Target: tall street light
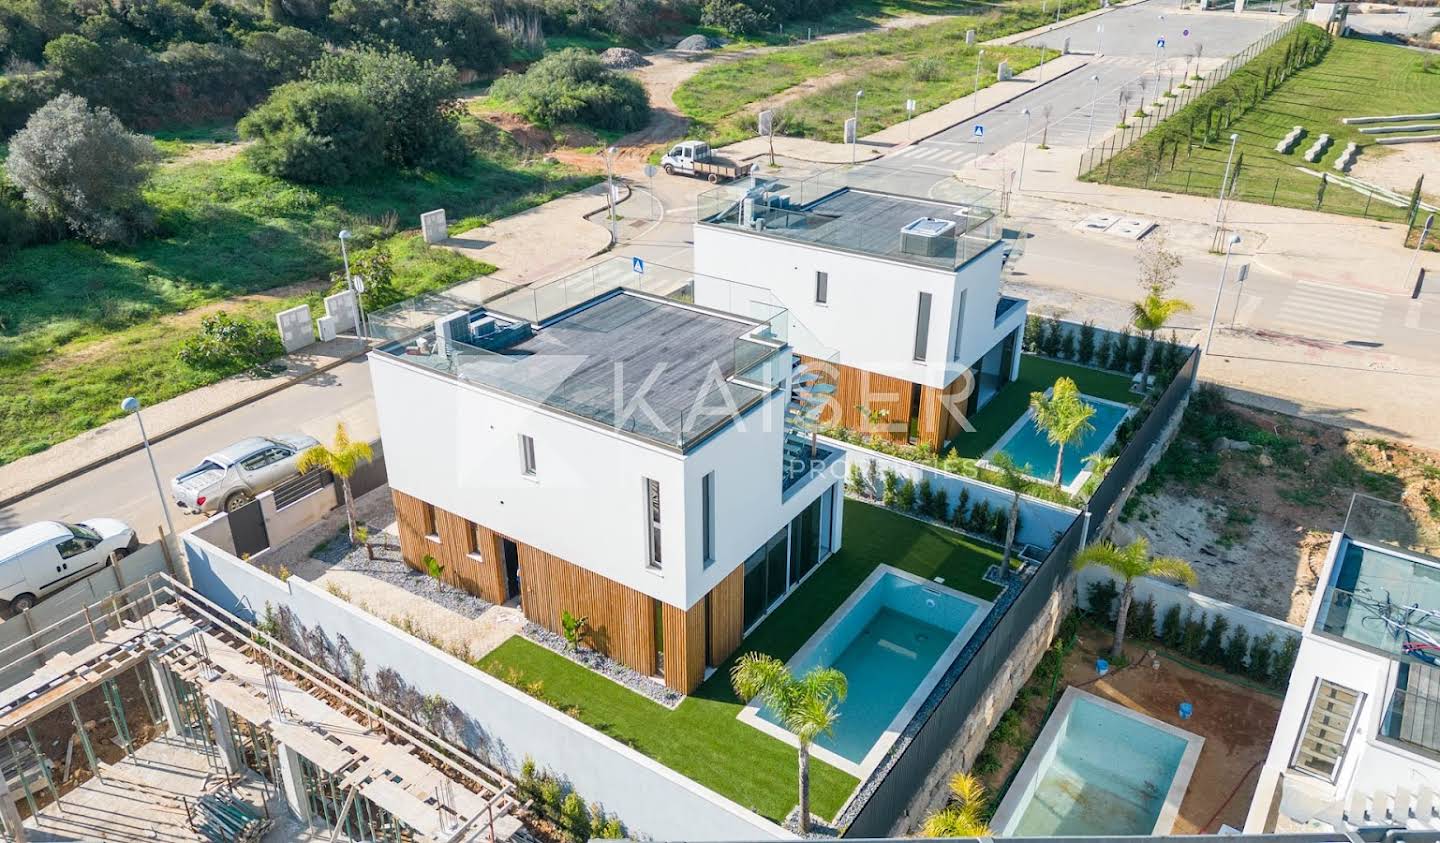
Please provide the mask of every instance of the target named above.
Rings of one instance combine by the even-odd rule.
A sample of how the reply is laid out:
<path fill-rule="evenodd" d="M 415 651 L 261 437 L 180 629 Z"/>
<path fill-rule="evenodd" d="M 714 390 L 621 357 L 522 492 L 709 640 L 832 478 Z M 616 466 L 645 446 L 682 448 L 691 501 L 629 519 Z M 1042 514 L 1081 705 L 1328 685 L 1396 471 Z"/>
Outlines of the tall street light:
<path fill-rule="evenodd" d="M 1097 40 L 1097 46 L 1095 52 L 1097 56 L 1103 56 L 1103 37 L 1104 27 L 1103 23 L 1096 24 Z"/>
<path fill-rule="evenodd" d="M 1427 217 L 1426 221 L 1421 231 L 1405 277 L 1407 279 L 1411 279 L 1415 277 L 1415 266 L 1424 243 L 1431 229 L 1435 219 L 1435 214 L 1431 213 Z M 1411 298 L 1418 298 L 1420 292 L 1418 283 Z"/>
<path fill-rule="evenodd" d="M 1217 225 L 1221 222 L 1227 189 L 1236 146 L 1239 137 L 1238 133 L 1231 133 L 1230 138 L 1230 146 L 1227 161 L 1218 196 L 1216 220 Z"/>
<path fill-rule="evenodd" d="M 858 120 L 858 111 L 860 100 L 864 93 L 863 89 L 858 89 L 854 95 L 854 104 L 852 117 L 854 128 L 851 144 L 852 148 L 852 165 L 856 163 L 859 125 Z"/>
<path fill-rule="evenodd" d="M 972 95 L 972 113 L 978 113 L 978 94 L 982 60 L 985 52 L 982 48 L 977 53 L 974 88 Z"/>
<path fill-rule="evenodd" d="M 1091 142 L 1096 105 L 1098 101 L 1100 77 L 1096 74 L 1091 76 L 1091 80 L 1094 84 L 1094 92 L 1091 102 L 1087 128 L 1087 137 L 1086 146 L 1089 147 Z"/>
<path fill-rule="evenodd" d="M 355 281 L 348 258 L 348 243 L 353 237 L 352 232 L 347 229 L 342 229 L 338 234 L 341 246 L 347 290 L 351 292 L 354 297 L 356 318 L 356 332 L 358 336 L 364 337 L 362 312 L 359 298 L 360 294 L 357 290 Z"/>
<path fill-rule="evenodd" d="M 1228 274 L 1228 268 L 1233 247 L 1241 242 L 1241 237 L 1237 234 L 1232 234 L 1227 241 L 1225 258 L 1217 284 L 1217 292 L 1207 334 L 1204 352 L 1208 356 L 1213 337 L 1218 310 L 1223 291 L 1225 281 Z"/>
<path fill-rule="evenodd" d="M 168 535 L 173 543 L 175 531 L 164 490 L 140 412 L 141 405 L 139 400 L 134 396 L 124 398 L 121 404 L 121 410 L 127 414 L 133 414 L 137 421 L 142 439 L 143 446 L 147 456 L 156 488 L 165 522 Z"/>
<path fill-rule="evenodd" d="M 1027 142 L 1030 135 L 1031 115 L 1031 111 L 1027 108 L 1023 108 L 1021 113 L 1025 118 L 1025 131 L 1021 143 L 1021 156 L 1016 188 L 1018 190 L 1023 190 L 1023 177 Z"/>
<path fill-rule="evenodd" d="M 613 160 L 618 148 L 609 145 L 603 152 L 605 158 L 607 186 L 607 199 L 609 211 L 610 232 L 612 244 L 618 242 L 618 236 L 616 216 L 615 191 L 613 176 Z"/>

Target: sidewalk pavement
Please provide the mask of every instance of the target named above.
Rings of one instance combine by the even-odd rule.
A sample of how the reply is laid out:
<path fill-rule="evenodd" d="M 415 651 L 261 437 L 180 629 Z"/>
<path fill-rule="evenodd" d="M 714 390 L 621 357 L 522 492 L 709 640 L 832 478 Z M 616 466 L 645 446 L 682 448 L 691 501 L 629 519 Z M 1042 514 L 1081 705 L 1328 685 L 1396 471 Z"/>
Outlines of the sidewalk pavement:
<path fill-rule="evenodd" d="M 497 220 L 489 225 L 467 231 L 449 238 L 440 244 L 472 259 L 499 267 L 493 278 L 514 284 L 526 284 L 545 278 L 606 251 L 611 244 L 608 228 L 604 225 L 603 212 L 607 210 L 606 184 L 602 182 L 517 214 Z M 586 220 L 597 213 L 602 217 L 597 224 Z"/>
<path fill-rule="evenodd" d="M 310 346 L 279 361 L 286 365 L 285 371 L 267 379 L 241 374 L 142 409 L 147 432 L 152 445 L 237 408 L 255 401 L 364 355 L 368 348 L 361 339 L 344 337 Z M 36 454 L 0 466 L 0 507 L 86 472 L 109 461 L 139 450 L 142 446 L 136 421 L 123 416 Z"/>
<path fill-rule="evenodd" d="M 980 90 L 977 96 L 966 96 L 861 138 L 853 153 L 855 162 L 871 161 L 944 131 L 975 116 L 1006 104 L 1036 88 L 1049 83 L 1088 64 L 1092 57 L 1085 55 L 1064 55 L 1045 63 L 1045 81 L 1039 81 L 1038 68 L 1032 68 L 1023 75 L 1004 81 L 998 81 Z M 852 145 L 776 135 L 774 139 L 775 155 L 792 160 L 821 164 L 847 164 L 852 162 Z M 761 160 L 768 156 L 770 147 L 769 138 L 756 137 L 724 147 L 719 153 L 740 160 Z"/>

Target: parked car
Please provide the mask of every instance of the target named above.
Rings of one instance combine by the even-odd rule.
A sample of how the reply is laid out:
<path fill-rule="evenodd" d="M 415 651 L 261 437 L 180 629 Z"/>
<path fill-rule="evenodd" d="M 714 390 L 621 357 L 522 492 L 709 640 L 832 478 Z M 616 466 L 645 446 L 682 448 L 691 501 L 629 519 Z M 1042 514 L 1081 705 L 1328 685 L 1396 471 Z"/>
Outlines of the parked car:
<path fill-rule="evenodd" d="M 699 141 L 685 141 L 676 145 L 662 157 L 661 163 L 666 174 L 672 175 L 678 173 L 700 177 L 705 177 L 712 183 L 731 180 L 749 175 L 753 167 L 752 163 L 739 163 L 714 154 L 706 143 Z"/>
<path fill-rule="evenodd" d="M 135 531 L 123 521 L 110 518 L 96 518 L 74 524 L 57 521 L 43 521 L 14 530 L 0 537 L 0 598 L 16 611 L 28 610 L 40 599 L 114 562 L 137 549 L 140 545 Z"/>
<path fill-rule="evenodd" d="M 256 496 L 299 474 L 297 464 L 300 454 L 319 443 L 315 438 L 300 433 L 270 437 L 253 437 L 242 440 L 205 458 L 201 463 L 172 479 L 172 491 L 179 507 L 196 514 L 222 510 L 230 512 L 254 500 Z"/>

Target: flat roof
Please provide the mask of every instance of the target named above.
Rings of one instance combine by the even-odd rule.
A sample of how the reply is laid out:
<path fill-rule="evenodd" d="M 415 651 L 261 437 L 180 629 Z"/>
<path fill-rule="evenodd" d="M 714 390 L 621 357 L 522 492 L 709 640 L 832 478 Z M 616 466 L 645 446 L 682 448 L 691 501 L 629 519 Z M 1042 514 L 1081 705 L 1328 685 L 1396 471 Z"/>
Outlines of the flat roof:
<path fill-rule="evenodd" d="M 1335 557 L 1334 566 L 1323 590 L 1321 607 L 1316 617 L 1315 631 L 1327 633 L 1400 661 L 1407 657 L 1406 644 L 1440 644 L 1440 564 L 1417 553 L 1367 544 L 1345 535 Z"/>
<path fill-rule="evenodd" d="M 438 353 L 423 355 L 398 343 L 382 349 L 396 357 L 451 372 L 460 379 L 487 386 L 602 426 L 630 433 L 661 444 L 684 447 L 770 391 L 732 380 L 785 346 L 779 339 L 767 340 L 767 323 L 618 288 L 536 324 L 481 307 L 468 314 L 471 328 L 492 319 L 501 323 L 501 331 L 473 336 L 470 343 L 458 343 L 440 362 Z"/>

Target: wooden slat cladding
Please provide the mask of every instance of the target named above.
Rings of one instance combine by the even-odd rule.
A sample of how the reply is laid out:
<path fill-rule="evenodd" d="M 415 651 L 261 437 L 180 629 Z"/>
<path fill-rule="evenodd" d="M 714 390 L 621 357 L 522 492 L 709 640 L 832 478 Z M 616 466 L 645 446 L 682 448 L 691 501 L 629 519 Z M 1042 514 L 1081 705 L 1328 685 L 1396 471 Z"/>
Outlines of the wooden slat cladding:
<path fill-rule="evenodd" d="M 914 386 L 912 382 L 843 365 L 801 357 L 815 371 L 828 374 L 825 379 L 836 386 L 833 405 L 822 414 L 822 424 L 831 425 L 837 422 L 845 428 L 899 443 L 907 442 Z M 918 440 L 938 449 L 955 434 L 958 426 L 943 406 L 942 397 L 961 392 L 966 381 L 962 376 L 944 390 L 921 386 L 918 420 Z M 884 417 L 873 420 L 867 412 L 884 413 Z"/>
<path fill-rule="evenodd" d="M 561 619 L 564 612 L 588 617 L 591 634 L 589 645 L 645 675 L 655 674 L 654 626 L 652 598 L 559 558 L 524 544 L 518 544 L 522 587 L 522 606 L 526 617 L 552 631 L 563 634 Z"/>
<path fill-rule="evenodd" d="M 965 412 L 973 378 L 971 372 L 967 370 L 946 388 L 941 389 L 925 386 L 921 388 L 921 404 L 918 422 L 918 437 L 920 442 L 928 442 L 937 450 L 961 432 L 960 423 L 955 414 Z"/>
<path fill-rule="evenodd" d="M 744 619 L 744 566 L 741 565 L 717 585 L 709 595 L 711 634 L 711 644 L 710 665 L 718 667 L 738 649 L 743 635 Z"/>
<path fill-rule="evenodd" d="M 429 517 L 425 502 L 392 489 L 400 537 L 402 556 L 407 564 L 419 571 L 429 572 L 423 558 L 428 555 L 444 566 L 441 580 L 494 603 L 502 603 L 505 597 L 503 567 L 498 538 L 484 527 L 477 529 L 479 541 L 473 535 L 471 521 L 439 508 L 433 508 L 434 527 L 439 540 L 428 537 L 425 531 Z M 471 554 L 475 550 L 479 560 Z"/>
<path fill-rule="evenodd" d="M 663 606 L 664 642 L 664 679 L 667 686 L 682 693 L 688 693 L 698 686 L 703 679 L 705 666 L 705 608 L 703 599 L 687 612 L 667 604 Z"/>

